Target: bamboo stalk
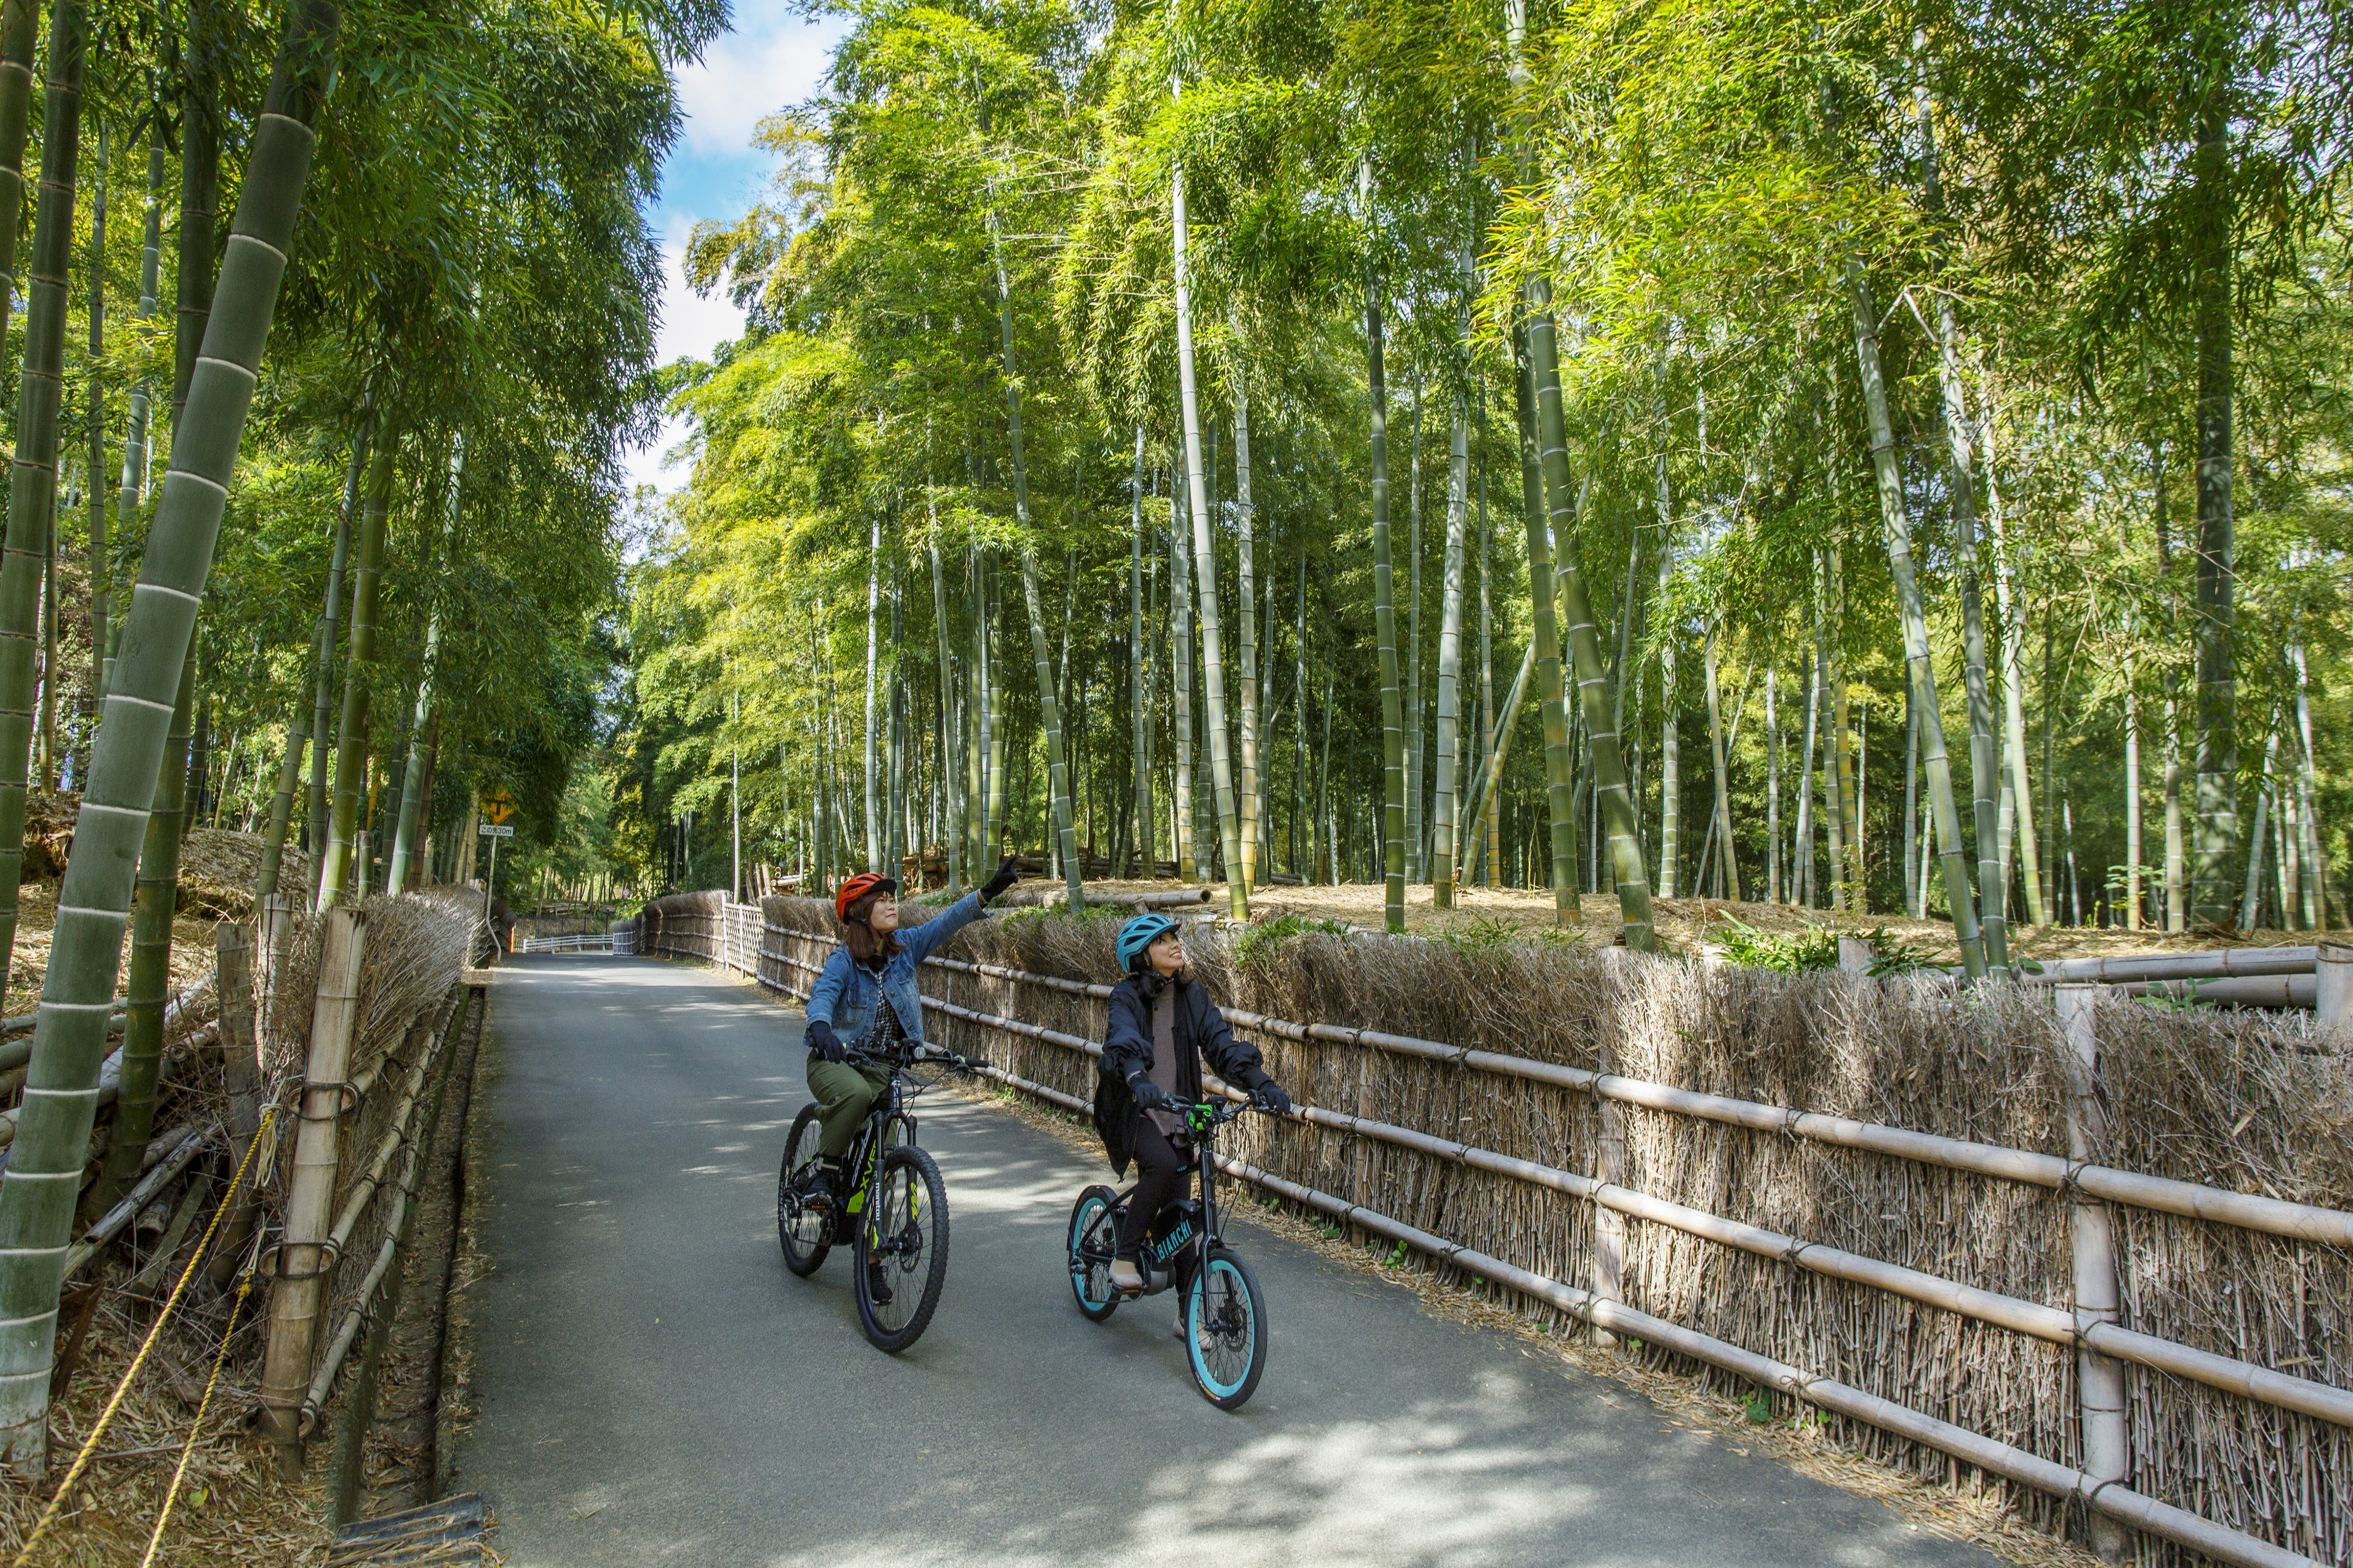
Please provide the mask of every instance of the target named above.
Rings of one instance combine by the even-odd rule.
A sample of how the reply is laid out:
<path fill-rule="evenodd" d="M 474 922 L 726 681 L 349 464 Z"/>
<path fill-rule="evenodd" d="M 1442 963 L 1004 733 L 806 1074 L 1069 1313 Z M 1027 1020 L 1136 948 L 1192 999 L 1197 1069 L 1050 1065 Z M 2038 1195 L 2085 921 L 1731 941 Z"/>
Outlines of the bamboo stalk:
<path fill-rule="evenodd" d="M 2055 1003 L 2068 1048 L 2067 1138 L 2071 1161 L 2086 1161 L 2105 1137 L 2106 1121 L 2099 1093 L 2096 1022 L 2097 986 L 2070 984 L 2058 987 Z M 2126 1476 L 2130 1463 L 2126 1418 L 2126 1388 L 2121 1364 L 2084 1343 L 2078 1351 L 2077 1385 L 2084 1472 L 2101 1485 L 2113 1484 Z M 2069 1194 L 2073 1272 L 2073 1317 L 2079 1341 L 2093 1328 L 2116 1325 L 2120 1310 L 2111 1217 L 2105 1204 L 2089 1200 L 2080 1190 Z M 2114 1521 L 2096 1519 L 2092 1523 L 2093 1545 L 2105 1562 L 2121 1561 L 2130 1542 Z"/>

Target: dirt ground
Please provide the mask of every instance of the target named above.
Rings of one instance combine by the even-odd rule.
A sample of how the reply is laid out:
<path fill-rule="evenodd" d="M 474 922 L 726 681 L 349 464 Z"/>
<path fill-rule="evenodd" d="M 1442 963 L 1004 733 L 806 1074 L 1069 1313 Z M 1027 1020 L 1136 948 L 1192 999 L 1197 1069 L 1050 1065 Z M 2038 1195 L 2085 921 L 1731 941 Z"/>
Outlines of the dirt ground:
<path fill-rule="evenodd" d="M 48 963 L 58 885 L 57 880 L 22 884 L 19 893 L 19 921 L 10 959 L 5 999 L 0 999 L 0 1015 L 15 1016 L 34 1011 Z M 174 917 L 170 989 L 176 992 L 211 974 L 215 960 L 213 931 L 216 920 L 209 913 L 183 912 Z M 126 929 L 124 963 L 127 969 L 129 935 Z"/>
<path fill-rule="evenodd" d="M 1675 951 L 1696 952 L 1717 942 L 1731 921 L 1777 934 L 1796 932 L 1810 923 L 1861 932 L 1884 928 L 1889 936 L 1957 962 L 1958 950 L 1948 921 L 1915 921 L 1894 913 L 1847 914 L 1759 902 L 1654 899 L 1653 924 L 1665 943 Z M 2057 926 L 2012 929 L 2012 952 L 2036 960 L 2229 947 L 2309 944 L 2316 941 L 2353 941 L 2353 933 L 2259 931 L 2245 938 Z M 1553 894 L 1546 889 L 1459 888 L 1454 910 L 1436 910 L 1431 887 L 1408 886 L 1405 918 L 1409 932 L 1434 935 L 1469 932 L 1495 923 L 1532 931 L 1556 929 Z M 1263 886 L 1250 900 L 1253 920 L 1295 914 L 1377 931 L 1383 928 L 1384 889 L 1379 885 L 1350 883 L 1334 887 Z M 1586 894 L 1572 930 L 1584 941 L 1607 946 L 1619 935 L 1615 897 Z M 1173 881 L 1103 881 L 1086 884 L 1091 891 L 1128 892 L 1176 889 L 1186 885 Z M 1228 907 L 1225 886 L 1215 884 L 1205 910 L 1223 914 Z"/>

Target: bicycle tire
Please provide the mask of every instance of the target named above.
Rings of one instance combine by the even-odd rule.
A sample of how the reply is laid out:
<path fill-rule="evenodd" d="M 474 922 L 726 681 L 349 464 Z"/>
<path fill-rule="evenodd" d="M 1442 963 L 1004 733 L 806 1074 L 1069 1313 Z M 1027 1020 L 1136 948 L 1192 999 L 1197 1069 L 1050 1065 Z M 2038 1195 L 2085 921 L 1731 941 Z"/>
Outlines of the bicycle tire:
<path fill-rule="evenodd" d="M 1067 1235 L 1069 1274 L 1078 1309 L 1091 1321 L 1100 1323 L 1109 1320 L 1121 1302 L 1121 1294 L 1109 1284 L 1110 1256 L 1116 1245 L 1115 1192 L 1108 1186 L 1098 1184 L 1084 1189 L 1074 1205 Z M 1082 1254 L 1091 1249 L 1099 1256 L 1101 1261 L 1089 1261 Z"/>
<path fill-rule="evenodd" d="M 928 1327 L 944 1285 L 949 1245 L 949 1218 L 944 1181 L 931 1154 L 915 1145 L 897 1145 L 884 1151 L 867 1189 L 862 1212 L 857 1215 L 855 1290 L 861 1325 L 870 1342 L 887 1353 L 897 1354 L 914 1343 Z M 878 1271 L 890 1289 L 889 1300 L 877 1302 L 873 1288 Z M 916 1292 L 912 1303 L 905 1296 L 911 1289 Z"/>
<path fill-rule="evenodd" d="M 1216 1246 L 1187 1291 L 1185 1320 L 1187 1366 L 1202 1395 L 1222 1410 L 1238 1410 L 1250 1398 L 1265 1370 L 1267 1334 L 1262 1300 L 1252 1269 L 1240 1257 Z"/>
<path fill-rule="evenodd" d="M 806 1278 L 819 1268 L 829 1252 L 833 1217 L 828 1214 L 811 1214 L 805 1210 L 791 1193 L 794 1178 L 802 1166 L 817 1158 L 821 1135 L 819 1109 L 813 1105 L 803 1108 L 792 1125 L 780 1165 L 777 1194 L 778 1237 L 786 1265 L 794 1275 Z"/>

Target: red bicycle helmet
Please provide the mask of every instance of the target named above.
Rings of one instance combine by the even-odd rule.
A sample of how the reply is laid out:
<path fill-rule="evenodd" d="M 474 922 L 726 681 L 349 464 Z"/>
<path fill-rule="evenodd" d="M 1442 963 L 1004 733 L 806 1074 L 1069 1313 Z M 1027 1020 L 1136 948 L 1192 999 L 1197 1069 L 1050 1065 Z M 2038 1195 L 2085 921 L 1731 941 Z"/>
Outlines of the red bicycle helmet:
<path fill-rule="evenodd" d="M 900 889 L 898 881 L 869 871 L 856 875 L 845 881 L 837 892 L 835 902 L 838 919 L 846 921 L 851 906 L 867 896 L 877 891 L 894 894 Z"/>

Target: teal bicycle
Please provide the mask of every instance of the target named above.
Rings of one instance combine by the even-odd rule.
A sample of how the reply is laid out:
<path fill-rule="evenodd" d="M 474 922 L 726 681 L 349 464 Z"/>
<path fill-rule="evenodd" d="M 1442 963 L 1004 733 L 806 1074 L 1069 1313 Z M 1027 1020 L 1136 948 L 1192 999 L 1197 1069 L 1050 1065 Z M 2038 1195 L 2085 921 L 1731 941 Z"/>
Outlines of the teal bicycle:
<path fill-rule="evenodd" d="M 1214 1142 L 1219 1131 L 1251 1108 L 1234 1104 L 1196 1104 L 1186 1108 L 1186 1120 L 1198 1156 L 1200 1197 L 1168 1204 L 1152 1220 L 1140 1261 L 1145 1285 L 1135 1295 L 1155 1295 L 1177 1288 L 1183 1304 L 1180 1321 L 1190 1373 L 1202 1395 L 1223 1410 L 1239 1410 L 1251 1396 L 1264 1373 L 1268 1331 L 1261 1292 L 1250 1265 L 1224 1243 L 1214 1188 Z M 1110 1283 L 1122 1223 L 1135 1189 L 1096 1184 L 1079 1194 L 1067 1230 L 1070 1283 L 1079 1310 L 1091 1322 L 1105 1322 L 1129 1296 Z"/>

